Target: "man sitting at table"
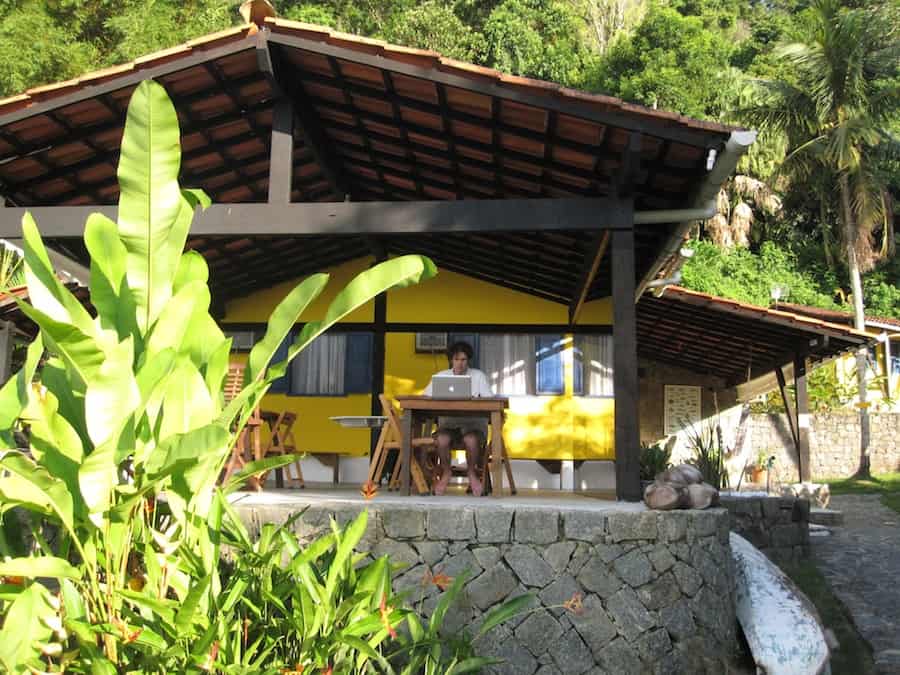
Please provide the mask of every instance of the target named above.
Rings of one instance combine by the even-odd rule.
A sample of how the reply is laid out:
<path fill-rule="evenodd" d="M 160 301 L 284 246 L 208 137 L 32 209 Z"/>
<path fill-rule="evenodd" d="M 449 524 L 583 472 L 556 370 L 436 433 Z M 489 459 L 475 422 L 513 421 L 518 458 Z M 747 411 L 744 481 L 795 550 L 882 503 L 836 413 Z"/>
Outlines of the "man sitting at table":
<path fill-rule="evenodd" d="M 487 420 L 481 417 L 453 417 L 440 417 L 438 421 L 438 430 L 435 434 L 438 476 L 434 483 L 434 492 L 438 495 L 444 494 L 451 476 L 450 460 L 452 447 L 465 446 L 466 460 L 469 484 L 474 496 L 481 496 L 484 487 L 476 471 L 481 458 L 481 451 L 487 436 Z M 448 351 L 448 357 L 451 367 L 435 374 L 435 376 L 468 375 L 471 379 L 471 397 L 493 396 L 488 379 L 484 372 L 468 366 L 473 354 L 473 348 L 466 342 L 460 341 L 453 344 Z M 423 392 L 427 397 L 432 395 L 432 380 Z"/>

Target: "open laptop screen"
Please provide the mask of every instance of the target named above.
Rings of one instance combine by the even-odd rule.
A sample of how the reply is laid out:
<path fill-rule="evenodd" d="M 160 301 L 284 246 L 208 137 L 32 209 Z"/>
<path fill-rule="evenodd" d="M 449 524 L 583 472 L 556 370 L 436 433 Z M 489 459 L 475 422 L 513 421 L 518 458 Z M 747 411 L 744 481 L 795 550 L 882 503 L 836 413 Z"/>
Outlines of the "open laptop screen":
<path fill-rule="evenodd" d="M 458 398 L 462 399 L 471 398 L 471 375 L 435 375 L 432 380 L 432 397 L 437 398 Z"/>

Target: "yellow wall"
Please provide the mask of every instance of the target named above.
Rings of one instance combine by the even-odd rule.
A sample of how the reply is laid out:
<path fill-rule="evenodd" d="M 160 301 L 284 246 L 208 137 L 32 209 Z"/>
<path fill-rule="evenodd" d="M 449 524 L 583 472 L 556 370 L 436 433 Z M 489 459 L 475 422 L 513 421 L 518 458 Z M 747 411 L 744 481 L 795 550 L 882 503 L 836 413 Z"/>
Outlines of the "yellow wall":
<path fill-rule="evenodd" d="M 298 278 L 229 302 L 226 307 L 225 323 L 242 323 L 265 322 L 279 302 L 304 279 Z M 325 270 L 330 276 L 329 283 L 318 298 L 310 305 L 301 317 L 301 321 L 319 320 L 323 318 L 328 306 L 338 292 L 356 275 L 370 266 L 372 258 L 361 258 L 342 265 Z M 374 303 L 370 302 L 350 314 L 344 320 L 348 322 L 370 322 L 374 320 Z"/>
<path fill-rule="evenodd" d="M 613 400 L 575 397 L 572 392 L 572 343 L 563 354 L 566 393 L 555 396 L 512 397 L 505 427 L 505 438 L 510 456 L 533 459 L 614 459 L 614 409 Z M 567 307 L 447 271 L 441 270 L 436 278 L 419 285 L 389 292 L 387 302 L 387 322 L 394 323 L 522 324 L 567 324 Z M 263 407 L 276 410 L 290 410 L 298 414 L 296 437 L 300 451 L 335 451 L 364 455 L 369 451 L 369 431 L 344 429 L 327 418 L 339 415 L 368 415 L 371 410 L 371 396 L 353 395 L 342 397 L 305 397 L 270 394 L 264 400 Z M 433 373 L 448 366 L 443 354 L 416 354 L 414 346 L 414 333 L 387 333 L 385 340 L 385 393 L 390 396 L 421 393 Z M 265 321 L 277 303 L 297 282 L 289 282 L 228 304 L 224 323 L 253 323 Z M 331 282 L 323 295 L 302 319 L 321 318 L 330 300 L 354 275 L 368 266 L 371 260 L 361 259 L 331 270 Z M 611 303 L 606 299 L 586 303 L 579 318 L 580 325 L 607 325 L 611 323 Z M 374 319 L 372 303 L 350 316 L 347 321 L 370 322 Z"/>
<path fill-rule="evenodd" d="M 387 322 L 404 323 L 555 324 L 565 324 L 568 320 L 567 306 L 491 284 L 446 270 L 440 270 L 438 276 L 419 285 L 388 292 Z"/>

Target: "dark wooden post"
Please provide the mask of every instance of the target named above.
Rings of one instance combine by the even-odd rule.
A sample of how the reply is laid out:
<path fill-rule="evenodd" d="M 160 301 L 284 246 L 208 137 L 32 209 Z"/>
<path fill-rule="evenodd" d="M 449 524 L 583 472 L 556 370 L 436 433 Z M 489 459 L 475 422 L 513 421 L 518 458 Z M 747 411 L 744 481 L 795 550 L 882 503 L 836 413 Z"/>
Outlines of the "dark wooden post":
<path fill-rule="evenodd" d="M 277 101 L 274 106 L 273 114 L 272 135 L 270 149 L 270 161 L 268 191 L 268 203 L 287 204 L 291 202 L 293 155 L 294 109 L 293 103 L 290 99 L 284 98 Z"/>
<path fill-rule="evenodd" d="M 810 428 L 809 402 L 807 388 L 807 359 L 805 353 L 794 353 L 794 371 L 797 423 L 796 427 L 797 433 L 797 448 L 801 482 L 812 480 L 811 479 L 809 432 Z"/>
<path fill-rule="evenodd" d="M 386 355 L 386 326 L 387 304 L 387 292 L 378 295 L 374 300 L 374 314 L 371 387 L 371 415 L 381 415 L 382 411 L 379 397 L 384 391 L 385 363 Z M 387 260 L 385 247 L 379 241 L 372 245 L 376 264 Z M 372 428 L 370 455 L 374 451 L 381 429 Z M 381 477 L 376 477 L 376 481 Z"/>
<path fill-rule="evenodd" d="M 640 501 L 642 497 L 639 470 L 639 424 L 636 328 L 634 233 L 632 229 L 617 229 L 612 231 L 612 269 L 615 422 L 616 490 L 618 500 Z"/>

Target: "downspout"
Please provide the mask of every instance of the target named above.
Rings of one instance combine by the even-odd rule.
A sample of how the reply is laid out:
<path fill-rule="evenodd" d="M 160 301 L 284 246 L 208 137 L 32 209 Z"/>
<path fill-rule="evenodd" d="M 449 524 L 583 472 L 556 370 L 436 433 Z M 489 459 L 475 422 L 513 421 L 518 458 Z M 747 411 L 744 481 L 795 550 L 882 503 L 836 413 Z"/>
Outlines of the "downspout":
<path fill-rule="evenodd" d="M 666 242 L 663 249 L 637 286 L 635 300 L 637 301 L 666 263 L 681 248 L 684 237 L 694 222 L 711 218 L 717 212 L 716 198 L 721 187 L 734 171 L 738 162 L 756 138 L 757 132 L 751 131 L 733 131 L 727 140 L 723 149 L 716 158 L 715 151 L 711 151 L 712 165 L 691 201 L 692 206 L 682 209 L 639 211 L 634 213 L 634 225 L 649 224 L 679 223 Z M 670 275 L 678 270 L 669 270 Z"/>

